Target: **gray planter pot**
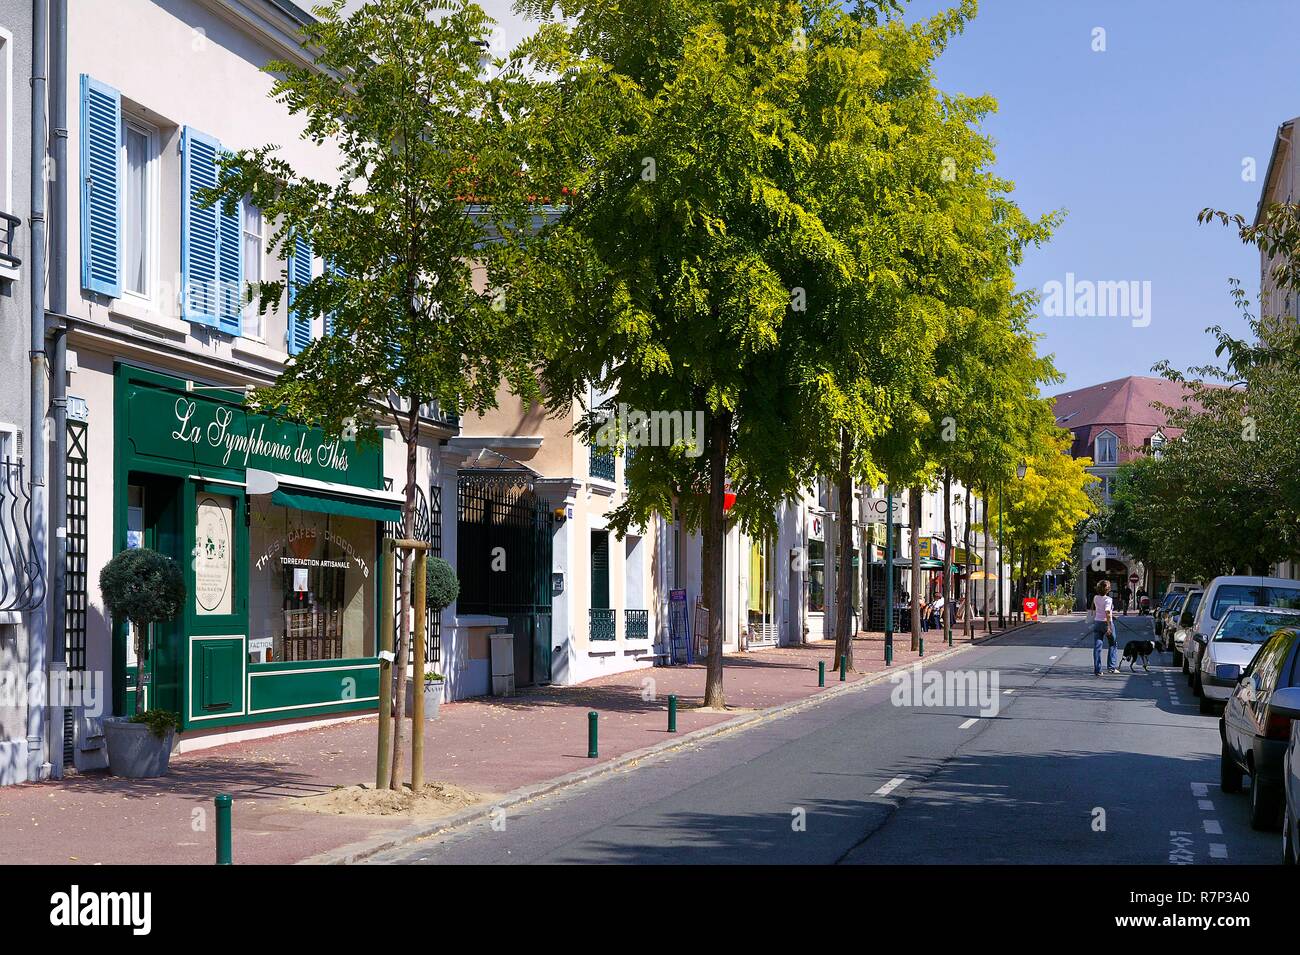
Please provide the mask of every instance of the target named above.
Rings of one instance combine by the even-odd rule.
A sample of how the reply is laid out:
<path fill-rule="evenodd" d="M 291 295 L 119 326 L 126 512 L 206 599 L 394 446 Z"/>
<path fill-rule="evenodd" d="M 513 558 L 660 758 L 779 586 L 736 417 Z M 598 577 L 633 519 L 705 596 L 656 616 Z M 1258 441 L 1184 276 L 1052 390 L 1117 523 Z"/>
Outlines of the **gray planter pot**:
<path fill-rule="evenodd" d="M 146 724 L 132 723 L 123 718 L 103 719 L 103 729 L 110 774 L 126 778 L 152 778 L 165 775 L 168 769 L 170 756 L 174 742 L 175 730 L 169 730 L 161 740 L 153 734 Z"/>
<path fill-rule="evenodd" d="M 444 680 L 424 682 L 424 716 L 426 721 L 438 718 L 439 705 L 442 701 Z M 405 714 L 409 719 L 414 711 L 414 689 L 416 682 L 408 679 L 406 686 Z"/>

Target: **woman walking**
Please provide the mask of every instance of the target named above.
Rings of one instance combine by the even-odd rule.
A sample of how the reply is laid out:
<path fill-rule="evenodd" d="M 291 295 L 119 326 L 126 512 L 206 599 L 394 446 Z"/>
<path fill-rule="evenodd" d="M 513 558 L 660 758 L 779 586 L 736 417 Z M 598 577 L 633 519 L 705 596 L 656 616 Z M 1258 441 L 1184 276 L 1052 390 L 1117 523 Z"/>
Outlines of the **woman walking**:
<path fill-rule="evenodd" d="M 1108 645 L 1107 673 L 1117 673 L 1117 648 L 1114 635 L 1114 611 L 1113 600 L 1110 594 L 1110 581 L 1102 580 L 1097 586 L 1089 617 L 1094 643 L 1094 676 L 1102 676 L 1102 655 L 1103 641 Z"/>

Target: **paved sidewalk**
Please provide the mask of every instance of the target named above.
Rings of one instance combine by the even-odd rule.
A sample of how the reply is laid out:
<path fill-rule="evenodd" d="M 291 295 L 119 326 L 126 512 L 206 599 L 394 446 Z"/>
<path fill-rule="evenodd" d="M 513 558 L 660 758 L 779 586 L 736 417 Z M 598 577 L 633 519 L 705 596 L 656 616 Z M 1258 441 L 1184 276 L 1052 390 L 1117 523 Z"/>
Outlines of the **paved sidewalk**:
<path fill-rule="evenodd" d="M 413 824 L 410 816 L 325 815 L 286 807 L 284 799 L 327 792 L 339 786 L 374 781 L 375 719 L 371 718 L 173 757 L 170 775 L 158 780 L 123 780 L 103 774 L 74 775 L 61 781 L 0 788 L 0 863 L 212 863 L 214 848 L 212 797 L 221 791 L 234 795 L 234 856 L 236 863 L 289 863 Z M 839 685 L 831 642 L 727 655 L 725 662 L 726 712 L 701 710 L 705 674 L 702 666 L 643 669 L 599 678 L 577 686 L 540 688 L 510 699 L 483 698 L 442 705 L 439 719 L 427 724 L 425 749 L 426 781 L 455 784 L 491 798 L 668 741 L 666 710 L 669 693 L 679 698 L 678 735 L 818 694 L 817 663 L 827 661 L 827 690 Z M 861 634 L 855 642 L 854 663 L 847 682 L 857 682 L 884 670 L 882 634 Z M 587 759 L 587 711 L 600 712 L 600 759 Z M 895 635 L 895 668 L 915 662 L 907 633 Z M 941 634 L 927 633 L 927 656 L 946 649 Z M 650 685 L 655 699 L 642 699 Z M 954 645 L 968 644 L 958 632 Z"/>

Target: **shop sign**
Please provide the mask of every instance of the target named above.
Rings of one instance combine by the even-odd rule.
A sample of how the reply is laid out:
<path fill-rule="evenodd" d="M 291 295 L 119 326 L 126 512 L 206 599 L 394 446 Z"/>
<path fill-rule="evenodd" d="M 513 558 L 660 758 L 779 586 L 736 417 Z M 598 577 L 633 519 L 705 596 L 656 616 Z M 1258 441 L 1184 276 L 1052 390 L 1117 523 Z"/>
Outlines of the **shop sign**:
<path fill-rule="evenodd" d="M 919 539 L 918 546 L 919 555 L 923 558 L 929 558 L 942 561 L 944 557 L 945 549 L 944 541 L 929 537 L 923 537 Z"/>
<path fill-rule="evenodd" d="M 133 387 L 129 394 L 127 432 L 137 454 L 194 464 L 239 469 L 252 468 L 369 488 L 380 487 L 379 446 L 328 438 L 319 428 L 310 428 L 275 417 L 251 413 L 241 407 L 191 394 L 149 387 Z"/>
<path fill-rule="evenodd" d="M 815 515 L 809 515 L 809 535 L 810 539 L 820 541 L 824 539 L 824 525 L 822 517 Z"/>
<path fill-rule="evenodd" d="M 196 542 L 194 560 L 196 613 L 200 615 L 227 615 L 233 613 L 233 541 L 232 537 L 234 501 L 229 495 L 202 494 L 198 499 L 196 518 Z"/>
<path fill-rule="evenodd" d="M 868 498 L 862 510 L 864 520 L 870 523 L 887 523 L 890 509 L 888 496 L 880 498 Z M 904 524 L 908 521 L 906 499 L 896 495 L 892 500 L 893 506 L 893 518 L 895 523 Z"/>

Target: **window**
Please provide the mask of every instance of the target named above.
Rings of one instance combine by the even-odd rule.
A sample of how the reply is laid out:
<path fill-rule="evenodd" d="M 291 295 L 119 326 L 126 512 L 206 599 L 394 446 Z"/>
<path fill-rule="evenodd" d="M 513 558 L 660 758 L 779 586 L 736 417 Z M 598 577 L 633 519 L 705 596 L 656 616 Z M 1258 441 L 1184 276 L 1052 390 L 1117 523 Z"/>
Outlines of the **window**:
<path fill-rule="evenodd" d="M 1095 441 L 1095 464 L 1117 464 L 1117 437 L 1112 433 L 1108 431 L 1099 435 Z"/>
<path fill-rule="evenodd" d="M 823 613 L 826 608 L 826 575 L 825 542 L 818 540 L 808 540 L 808 586 L 809 590 L 808 601 L 808 612 Z"/>
<path fill-rule="evenodd" d="M 1158 430 L 1153 434 L 1149 440 L 1150 447 L 1152 452 L 1152 456 L 1156 459 L 1160 459 L 1162 454 L 1162 448 L 1166 440 L 1162 432 Z"/>
<path fill-rule="evenodd" d="M 157 239 L 157 196 L 158 134 L 156 130 L 133 119 L 124 119 L 121 129 L 120 147 L 121 215 L 121 288 L 124 292 L 152 300 L 155 290 L 155 251 Z"/>
<path fill-rule="evenodd" d="M 1215 590 L 1213 603 L 1210 609 L 1210 617 L 1215 620 L 1220 619 L 1229 607 L 1238 606 L 1294 607 L 1300 604 L 1300 587 L 1258 586 L 1243 584 L 1225 584 Z"/>
<path fill-rule="evenodd" d="M 262 281 L 262 270 L 264 243 L 264 225 L 261 211 L 246 196 L 242 205 L 243 267 L 245 287 Z M 242 308 L 243 335 L 261 338 L 265 338 L 263 324 L 265 316 L 260 315 L 257 301 L 250 301 Z"/>

